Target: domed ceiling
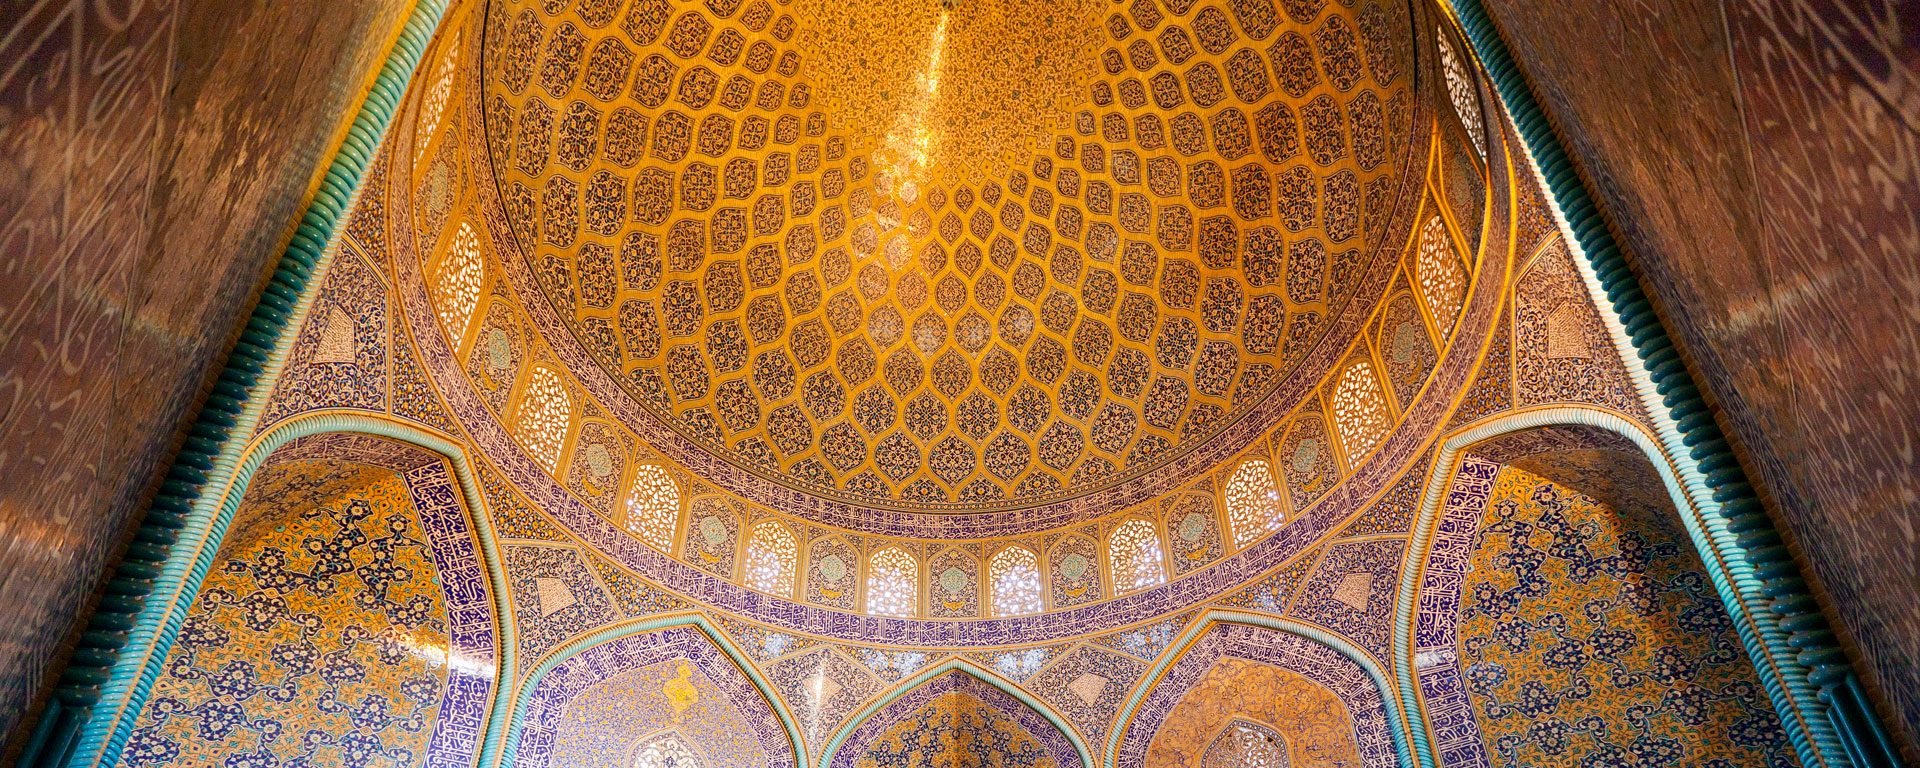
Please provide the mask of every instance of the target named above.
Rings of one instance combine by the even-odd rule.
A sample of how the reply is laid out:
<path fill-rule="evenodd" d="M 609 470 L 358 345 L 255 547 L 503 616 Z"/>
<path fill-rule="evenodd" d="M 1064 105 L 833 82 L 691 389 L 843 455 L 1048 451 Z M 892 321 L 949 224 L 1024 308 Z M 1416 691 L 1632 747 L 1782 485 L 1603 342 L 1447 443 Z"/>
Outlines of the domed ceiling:
<path fill-rule="evenodd" d="M 483 50 L 486 157 L 518 249 L 562 328 L 600 371 L 610 410 L 656 421 L 732 467 L 830 504 L 922 511 L 980 511 L 1061 501 L 1156 474 L 1189 477 L 1209 466 L 1178 458 L 1211 441 L 1249 441 L 1291 409 L 1275 392 L 1311 393 L 1359 328 L 1341 313 L 1367 313 L 1380 295 L 1357 295 L 1371 264 L 1399 259 L 1381 233 L 1394 211 L 1417 204 L 1420 171 L 1409 172 L 1413 66 L 1406 10 L 1298 0 L 1236 3 L 982 0 L 845 3 L 834 0 L 581 3 L 497 0 L 489 8 Z M 1242 419 L 1266 422 L 1224 434 Z"/>

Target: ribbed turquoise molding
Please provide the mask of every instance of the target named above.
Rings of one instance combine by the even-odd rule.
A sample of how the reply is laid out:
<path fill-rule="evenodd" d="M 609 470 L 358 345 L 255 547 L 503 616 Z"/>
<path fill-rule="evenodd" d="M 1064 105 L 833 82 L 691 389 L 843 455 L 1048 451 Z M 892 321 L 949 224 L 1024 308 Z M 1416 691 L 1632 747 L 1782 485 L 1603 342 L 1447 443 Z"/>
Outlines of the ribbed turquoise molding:
<path fill-rule="evenodd" d="M 178 631 L 189 601 L 178 599 L 188 584 L 198 585 L 225 529 L 215 523 L 220 491 L 229 487 L 243 452 L 316 288 L 315 276 L 323 270 L 367 168 L 401 104 L 404 91 L 445 11 L 448 0 L 418 0 L 360 107 L 198 415 L 121 562 L 117 567 L 21 760 L 24 766 L 113 764 L 132 731 L 133 717 L 141 708 Z"/>
<path fill-rule="evenodd" d="M 624 637 L 676 627 L 689 627 L 697 629 L 719 648 L 742 672 L 765 698 L 785 729 L 795 752 L 797 768 L 810 768 L 801 734 L 794 719 L 770 684 L 746 655 L 701 613 L 681 613 L 656 616 L 610 625 L 577 637 L 544 655 L 531 672 L 521 681 L 512 697 L 511 714 L 505 731 L 504 746 L 495 753 L 484 754 L 478 762 L 479 768 L 505 768 L 515 765 L 527 707 L 532 695 L 546 675 L 567 659 L 589 649 Z"/>
<path fill-rule="evenodd" d="M 929 668 L 903 681 L 878 700 L 861 709 L 829 741 L 818 764 L 822 768 L 830 766 L 840 747 L 862 724 L 889 704 L 923 684 L 953 670 L 967 674 L 1005 693 L 1033 709 L 1060 731 L 1076 749 L 1084 766 L 1095 766 L 1094 759 L 1086 744 L 1074 728 L 1050 706 L 1036 698 L 1017 685 L 1012 683 L 968 660 L 956 657 Z"/>
<path fill-rule="evenodd" d="M 1680 523 L 1701 556 L 1705 571 L 1724 605 L 1738 605 L 1738 594 L 1720 559 L 1713 555 L 1713 542 L 1705 527 L 1702 507 L 1712 504 L 1704 484 L 1669 459 L 1657 437 L 1632 418 L 1613 410 L 1593 406 L 1568 404 L 1501 413 L 1463 426 L 1443 437 L 1430 467 L 1413 524 L 1396 604 L 1393 651 L 1402 709 L 1417 724 L 1413 739 L 1418 749 L 1432 751 L 1423 717 L 1415 665 L 1413 641 L 1418 607 L 1417 594 L 1425 563 L 1461 454 L 1473 445 L 1499 437 L 1552 426 L 1588 426 L 1616 434 L 1628 439 L 1643 453 L 1655 469 L 1680 515 Z M 1742 622 L 1734 622 L 1750 651 L 1758 647 L 1749 628 Z"/>
<path fill-rule="evenodd" d="M 1547 186 L 1559 222 L 1585 257 L 1582 270 L 1611 306 L 1610 322 L 1621 333 L 1642 399 L 1653 414 L 1657 435 L 1686 485 L 1699 485 L 1709 498 L 1698 510 L 1712 547 L 1702 553 L 1719 559 L 1736 598 L 1727 604 L 1805 766 L 1892 768 L 1901 764 L 1883 727 L 1868 709 L 1859 682 L 1793 560 L 1628 264 L 1557 134 L 1480 0 L 1450 0 L 1450 4 L 1522 139 L 1529 158 Z"/>
<path fill-rule="evenodd" d="M 1332 649 L 1361 667 L 1380 693 L 1384 712 L 1395 747 L 1399 764 L 1411 768 L 1436 768 L 1437 763 L 1422 739 L 1417 750 L 1410 731 L 1420 731 L 1419 721 L 1407 721 L 1404 712 L 1396 708 L 1396 694 L 1390 680 L 1371 657 L 1344 638 L 1314 626 L 1265 614 L 1236 610 L 1212 609 L 1178 637 L 1147 672 L 1120 711 L 1103 751 L 1102 767 L 1115 768 L 1127 728 L 1138 709 L 1166 671 L 1213 626 L 1223 623 L 1245 624 L 1301 636 Z"/>
<path fill-rule="evenodd" d="M 174 598 L 181 611 L 190 608 L 253 477 L 275 451 L 300 438 L 322 434 L 357 434 L 381 437 L 419 448 L 444 458 L 451 467 L 475 539 L 495 618 L 496 669 L 506 671 L 497 677 L 478 752 L 478 765 L 485 765 L 499 750 L 508 721 L 512 670 L 517 669 L 517 626 L 512 619 L 508 583 L 496 538 L 473 465 L 455 437 L 416 424 L 366 412 L 331 410 L 307 413 L 275 424 L 271 429 L 248 443 L 236 464 L 229 490 L 222 495 L 210 529 L 214 535 L 201 549 L 202 564 Z M 130 725 L 137 719 L 141 709 L 129 707 L 122 718 Z M 170 645 L 155 652 L 156 664 L 165 661 Z"/>

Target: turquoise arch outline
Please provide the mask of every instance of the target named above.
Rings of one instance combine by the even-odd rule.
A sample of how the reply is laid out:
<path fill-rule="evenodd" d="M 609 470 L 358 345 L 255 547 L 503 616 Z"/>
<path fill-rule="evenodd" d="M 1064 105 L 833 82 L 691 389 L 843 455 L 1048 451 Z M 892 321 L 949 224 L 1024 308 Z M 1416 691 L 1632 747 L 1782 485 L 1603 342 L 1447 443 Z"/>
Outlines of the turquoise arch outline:
<path fill-rule="evenodd" d="M 1519 135 L 1520 154 L 1546 187 L 1550 212 L 1626 366 L 1658 444 L 1663 447 L 1689 497 L 1696 499 L 1703 533 L 1712 544 L 1710 555 L 1724 560 L 1723 598 L 1800 761 L 1809 767 L 1888 766 L 1902 764 L 1898 751 L 1867 698 L 1837 636 L 1713 415 L 1591 195 L 1549 115 L 1544 110 L 1480 0 L 1437 0 L 1467 41 L 1470 54 L 1486 77 L 1497 105 Z"/>
<path fill-rule="evenodd" d="M 699 631 L 733 662 L 763 696 L 785 729 L 796 758 L 796 768 L 810 768 L 801 734 L 791 714 L 773 688 L 749 657 L 742 651 L 701 612 L 680 612 L 629 620 L 609 625 L 575 637 L 559 647 L 545 653 L 530 673 L 518 683 L 511 698 L 510 716 L 505 725 L 503 746 L 492 758 L 496 766 L 512 766 L 515 762 L 527 707 L 533 693 L 548 674 L 561 663 L 582 652 L 626 637 L 680 627 L 691 627 Z M 490 762 L 483 759 L 479 764 L 484 768 Z"/>
<path fill-rule="evenodd" d="M 1751 660 L 1762 675 L 1768 674 L 1766 650 L 1758 644 L 1715 544 L 1705 530 L 1704 514 L 1678 468 L 1648 429 L 1618 411 L 1589 405 L 1563 404 L 1503 413 L 1467 424 L 1445 435 L 1430 466 L 1402 565 L 1393 632 L 1393 658 L 1403 711 L 1410 722 L 1419 723 L 1412 736 L 1423 751 L 1430 751 L 1429 732 L 1413 670 L 1413 637 L 1418 588 L 1446 496 L 1463 454 L 1474 445 L 1497 438 L 1551 426 L 1586 426 L 1617 434 L 1633 442 L 1655 468 L 1724 606 L 1728 608 Z"/>
<path fill-rule="evenodd" d="M 939 664 L 924 670 L 894 686 L 887 694 L 857 711 L 854 717 L 829 740 L 818 764 L 821 768 L 830 765 L 838 750 L 856 729 L 895 700 L 949 672 L 964 673 L 1013 697 L 1038 713 L 1063 733 L 1079 754 L 1084 766 L 1095 766 L 1091 752 L 1079 734 L 1058 712 L 1023 689 L 994 672 L 964 658 L 952 657 Z"/>
<path fill-rule="evenodd" d="M 125 615 L 108 616 L 99 610 L 89 622 L 88 636 L 117 637 L 99 669 L 68 669 L 55 703 L 72 696 L 82 719 L 75 733 L 57 735 L 53 703 L 27 747 L 36 761 L 52 757 L 74 768 L 117 762 L 176 636 L 213 556 L 206 544 L 222 541 L 231 518 L 231 506 L 207 489 L 231 486 L 239 474 L 255 427 L 321 285 L 339 248 L 340 228 L 363 187 L 366 172 L 406 100 L 409 84 L 453 0 L 417 0 L 359 105 L 301 217 L 214 388 L 189 431 L 188 442 L 174 462 L 140 529 L 158 555 L 131 556 L 115 569 L 114 584 L 122 584 L 140 605 Z"/>
<path fill-rule="evenodd" d="M 1206 612 L 1171 644 L 1137 685 L 1120 712 L 1103 752 L 1101 766 L 1115 768 L 1127 729 L 1144 700 L 1158 685 L 1165 672 L 1213 627 L 1222 624 L 1243 624 L 1296 635 L 1330 648 L 1357 664 L 1367 675 L 1381 695 L 1381 705 L 1394 742 L 1398 761 L 1401 765 L 1434 768 L 1436 763 L 1423 744 L 1417 753 L 1409 738 L 1409 724 L 1402 719 L 1405 714 L 1395 703 L 1397 699 L 1390 679 L 1369 655 L 1344 639 L 1318 627 L 1292 620 L 1264 614 L 1237 610 L 1213 609 Z"/>
<path fill-rule="evenodd" d="M 198 596 L 199 588 L 223 544 L 229 525 L 259 469 L 281 448 L 299 438 L 323 434 L 360 434 L 393 440 L 437 455 L 452 467 L 488 582 L 496 633 L 496 663 L 494 685 L 477 761 L 484 766 L 497 747 L 507 713 L 503 691 L 515 666 L 516 630 L 508 600 L 508 587 L 491 522 L 470 461 L 454 438 L 423 426 L 365 412 L 326 410 L 310 412 L 281 421 L 249 443 L 240 453 L 230 482 L 222 494 L 208 536 L 190 546 L 181 546 L 180 557 L 194 557 L 195 566 L 190 578 L 184 579 L 166 604 L 171 611 L 182 616 Z M 125 706 L 119 718 L 129 730 L 144 709 L 144 694 Z M 167 643 L 150 647 L 150 664 L 163 664 L 172 644 L 170 635 Z"/>

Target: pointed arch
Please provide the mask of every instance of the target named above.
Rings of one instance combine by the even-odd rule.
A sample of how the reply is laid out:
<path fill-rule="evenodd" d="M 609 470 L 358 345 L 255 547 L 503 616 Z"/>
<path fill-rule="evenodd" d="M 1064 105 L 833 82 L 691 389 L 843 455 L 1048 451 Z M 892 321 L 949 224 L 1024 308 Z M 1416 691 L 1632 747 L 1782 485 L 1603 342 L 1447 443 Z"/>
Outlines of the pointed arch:
<path fill-rule="evenodd" d="M 1014 544 L 1003 548 L 992 557 L 989 564 L 990 614 L 995 617 L 1037 614 L 1043 610 L 1041 577 L 1037 553 L 1023 545 Z"/>
<path fill-rule="evenodd" d="M 677 731 L 668 730 L 653 735 L 640 745 L 631 763 L 632 768 L 704 768 L 704 764 L 699 760 L 693 749 Z"/>
<path fill-rule="evenodd" d="M 1717 539 L 1711 530 L 1723 524 L 1722 511 L 1697 463 L 1683 456 L 1674 460 L 1651 431 L 1622 413 L 1599 407 L 1568 404 L 1508 412 L 1462 426 L 1445 436 L 1430 468 L 1405 557 L 1393 631 L 1393 652 L 1402 710 L 1413 724 L 1412 738 L 1426 750 L 1429 739 L 1447 741 L 1432 745 L 1431 750 L 1482 750 L 1477 725 L 1469 718 L 1453 725 L 1445 735 L 1423 719 L 1426 711 L 1467 704 L 1464 690 L 1447 688 L 1460 685 L 1460 672 L 1449 648 L 1455 629 L 1454 607 L 1459 599 L 1458 585 L 1448 583 L 1456 571 L 1428 561 L 1442 535 L 1457 545 L 1462 525 L 1441 525 L 1491 491 L 1491 477 L 1485 478 L 1485 487 L 1454 487 L 1469 449 L 1492 440 L 1540 428 L 1557 426 L 1593 428 L 1624 437 L 1646 456 L 1658 474 L 1747 653 L 1796 747 L 1803 741 L 1808 714 L 1793 705 L 1780 678 L 1797 663 L 1795 652 L 1780 639 L 1777 621 L 1767 609 L 1749 610 L 1748 605 L 1768 606 L 1771 601 L 1737 552 L 1729 554 L 1730 540 Z"/>
<path fill-rule="evenodd" d="M 461 32 L 456 28 L 437 53 L 438 61 L 433 70 L 431 84 L 423 96 L 414 130 L 414 164 L 418 165 L 425 157 L 429 148 L 433 145 L 452 92 L 455 70 L 459 62 L 462 42 Z"/>
<path fill-rule="evenodd" d="M 451 665 L 448 696 L 460 699 L 453 707 L 479 715 L 479 722 L 468 725 L 473 733 L 463 738 L 451 732 L 429 743 L 428 753 L 463 752 L 452 759 L 487 764 L 496 754 L 506 731 L 508 712 L 505 695 L 496 695 L 496 670 L 514 668 L 517 642 L 509 605 L 507 582 L 487 508 L 470 460 L 454 438 L 431 428 L 357 411 L 318 410 L 291 417 L 259 435 L 236 458 L 225 486 L 201 498 L 181 535 L 182 543 L 198 542 L 179 551 L 150 597 L 152 609 L 164 612 L 151 625 L 168 629 L 131 643 L 125 652 L 145 665 L 133 702 L 112 716 L 133 735 L 132 729 L 187 616 L 230 532 L 249 487 L 275 455 L 301 439 L 335 435 L 379 438 L 432 456 L 452 471 L 450 478 L 422 491 L 436 506 L 434 520 L 422 522 L 475 544 L 469 559 L 480 567 L 464 575 L 475 582 L 464 585 L 480 603 L 468 609 L 486 610 L 490 623 L 466 626 L 464 635 L 449 638 L 455 652 L 482 664 Z M 85 761 L 85 754 L 75 753 L 74 761 Z"/>
<path fill-rule="evenodd" d="M 1348 466 L 1356 467 L 1390 435 L 1393 425 L 1386 394 L 1371 360 L 1361 357 L 1350 362 L 1339 376 L 1330 398 L 1335 428 Z"/>
<path fill-rule="evenodd" d="M 50 708 L 25 750 L 41 760 L 79 765 L 118 763 L 136 718 L 173 643 L 251 477 L 269 452 L 299 435 L 279 431 L 299 425 L 322 432 L 328 414 L 314 413 L 316 421 L 290 420 L 256 435 L 273 389 L 280 382 L 299 331 L 313 309 L 325 273 L 332 267 L 356 195 L 366 187 L 383 138 L 408 97 L 407 83 L 412 79 L 449 5 L 439 0 L 415 2 L 364 90 L 365 98 L 348 112 L 351 120 L 332 155 L 319 168 L 326 183 L 304 207 L 273 268 L 273 286 L 248 313 L 245 328 L 221 370 L 219 392 L 206 401 L 190 430 L 194 436 L 171 462 L 167 481 L 149 503 L 141 534 L 165 532 L 125 558 L 110 584 L 122 604 L 100 606 L 87 625 L 117 635 L 116 642 L 93 660 L 71 662 L 64 677 L 83 679 L 78 691 L 63 681 L 60 698 L 68 709 L 56 718 Z M 450 460 L 479 538 L 497 618 L 508 615 L 491 531 L 465 457 L 447 436 L 396 424 L 388 431 L 422 437 L 413 442 Z M 380 433 L 385 420 L 363 414 L 335 415 L 341 432 L 354 430 L 351 418 L 367 419 L 369 432 Z M 479 734 L 484 758 L 491 730 Z M 502 709 L 489 707 L 489 729 Z M 511 621 L 500 621 L 499 632 L 510 633 Z"/>
<path fill-rule="evenodd" d="M 1312 680 L 1338 695 L 1351 714 L 1365 768 L 1401 766 L 1435 767 L 1437 763 L 1421 741 L 1417 750 L 1386 674 L 1370 655 L 1339 636 L 1314 626 L 1263 614 L 1213 608 L 1203 615 L 1173 642 L 1131 692 L 1108 737 L 1103 756 L 1103 767 L 1143 765 L 1148 746 L 1163 721 L 1215 660 L 1231 655 L 1282 668 Z"/>
<path fill-rule="evenodd" d="M 910 715 L 939 693 L 964 692 L 997 707 L 999 711 L 1025 714 L 1015 718 L 1055 759 L 1060 768 L 1095 765 L 1092 752 L 1060 713 L 1003 677 L 968 660 L 955 657 L 908 678 L 860 710 L 828 741 L 818 765 L 822 768 L 849 768 L 882 734 L 888 726 Z"/>
<path fill-rule="evenodd" d="M 1435 212 L 1421 228 L 1414 265 L 1414 274 L 1421 298 L 1425 304 L 1443 341 L 1450 335 L 1465 304 L 1468 284 L 1467 272 L 1455 250 L 1451 235 L 1441 217 Z"/>
<path fill-rule="evenodd" d="M 478 236 L 470 222 L 462 221 L 440 262 L 433 278 L 432 297 L 436 312 L 450 340 L 450 346 L 457 349 L 464 339 L 474 314 L 485 278 L 485 268 Z"/>
<path fill-rule="evenodd" d="M 720 685 L 735 707 L 763 705 L 771 720 L 748 721 L 768 757 L 770 768 L 803 768 L 807 764 L 801 754 L 802 737 L 797 723 L 769 682 L 752 663 L 751 659 L 701 613 L 679 613 L 647 617 L 610 625 L 578 637 L 540 657 L 512 697 L 497 762 L 480 766 L 546 765 L 554 745 L 550 736 L 554 721 L 570 701 L 590 684 L 608 678 L 607 670 L 625 671 L 683 658 Z M 528 739 L 529 728 L 540 733 L 539 738 Z"/>
<path fill-rule="evenodd" d="M 1228 766 L 1243 768 L 1290 768 L 1291 763 L 1287 740 L 1274 728 L 1262 722 L 1237 716 L 1212 740 L 1203 756 L 1200 768 L 1224 768 Z"/>

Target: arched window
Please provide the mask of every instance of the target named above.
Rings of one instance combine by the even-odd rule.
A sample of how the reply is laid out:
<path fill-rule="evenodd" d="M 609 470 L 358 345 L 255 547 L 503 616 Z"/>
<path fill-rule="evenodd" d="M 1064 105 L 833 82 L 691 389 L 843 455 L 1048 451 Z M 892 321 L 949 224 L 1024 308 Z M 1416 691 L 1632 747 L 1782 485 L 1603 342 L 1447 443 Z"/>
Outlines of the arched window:
<path fill-rule="evenodd" d="M 1109 554 L 1116 593 L 1123 593 L 1158 585 L 1165 581 L 1163 553 L 1161 543 L 1152 523 L 1146 520 L 1136 519 L 1123 523 L 1113 531 L 1109 538 Z"/>
<path fill-rule="evenodd" d="M 556 470 L 572 415 L 569 395 L 559 375 L 549 368 L 541 367 L 534 370 L 517 418 L 518 436 L 533 457 L 551 473 Z"/>
<path fill-rule="evenodd" d="M 1421 232 L 1415 269 L 1421 295 L 1441 332 L 1442 337 L 1449 335 L 1463 306 L 1467 281 L 1465 270 L 1450 243 L 1450 238 L 1442 221 L 1437 215 L 1427 221 Z"/>
<path fill-rule="evenodd" d="M 649 464 L 638 467 L 626 504 L 626 526 L 629 531 L 646 543 L 664 552 L 670 551 L 679 516 L 679 496 L 677 486 L 665 470 L 656 465 Z"/>
<path fill-rule="evenodd" d="M 746 554 L 745 565 L 745 580 L 750 587 L 784 597 L 792 596 L 798 548 L 794 535 L 782 524 L 770 520 L 760 522 L 753 527 Z"/>
<path fill-rule="evenodd" d="M 905 617 L 915 615 L 918 598 L 917 562 L 913 556 L 898 548 L 887 548 L 873 555 L 870 560 L 867 584 L 867 607 L 871 614 Z"/>
<path fill-rule="evenodd" d="M 1332 400 L 1335 423 L 1350 465 L 1356 464 L 1384 439 L 1390 427 L 1390 420 L 1386 409 L 1384 392 L 1370 363 L 1362 359 L 1350 365 L 1342 374 L 1337 384 Z"/>
<path fill-rule="evenodd" d="M 1033 551 L 1021 546 L 1011 546 L 1001 551 L 992 558 L 989 564 L 991 584 L 991 608 L 993 616 L 1008 616 L 1038 613 L 1042 610 L 1040 580 L 1037 557 Z"/>
<path fill-rule="evenodd" d="M 1236 548 L 1244 547 L 1262 535 L 1277 528 L 1282 521 L 1282 506 L 1270 465 L 1264 459 L 1252 458 L 1243 462 L 1226 483 L 1223 495 Z"/>
<path fill-rule="evenodd" d="M 462 222 L 441 262 L 433 284 L 433 301 L 439 317 L 454 347 L 458 346 L 465 335 L 469 321 L 474 313 L 484 276 L 484 268 L 477 234 L 469 223 Z"/>
<path fill-rule="evenodd" d="M 1437 32 L 1438 46 L 1448 94 L 1456 113 L 1467 131 L 1477 154 L 1484 157 L 1484 128 L 1473 81 L 1469 75 L 1461 57 L 1457 55 L 1447 35 Z"/>
<path fill-rule="evenodd" d="M 701 768 L 701 763 L 686 742 L 672 731 L 655 736 L 640 748 L 635 757 L 634 768 Z"/>
<path fill-rule="evenodd" d="M 423 159 L 437 131 L 450 95 L 455 67 L 457 63 L 460 39 L 457 34 L 449 40 L 435 69 L 433 83 L 424 96 L 415 135 L 415 165 Z"/>
<path fill-rule="evenodd" d="M 1201 768 L 1289 768 L 1290 758 L 1285 740 L 1281 735 L 1265 725 L 1237 718 L 1208 746 L 1201 762 Z"/>

